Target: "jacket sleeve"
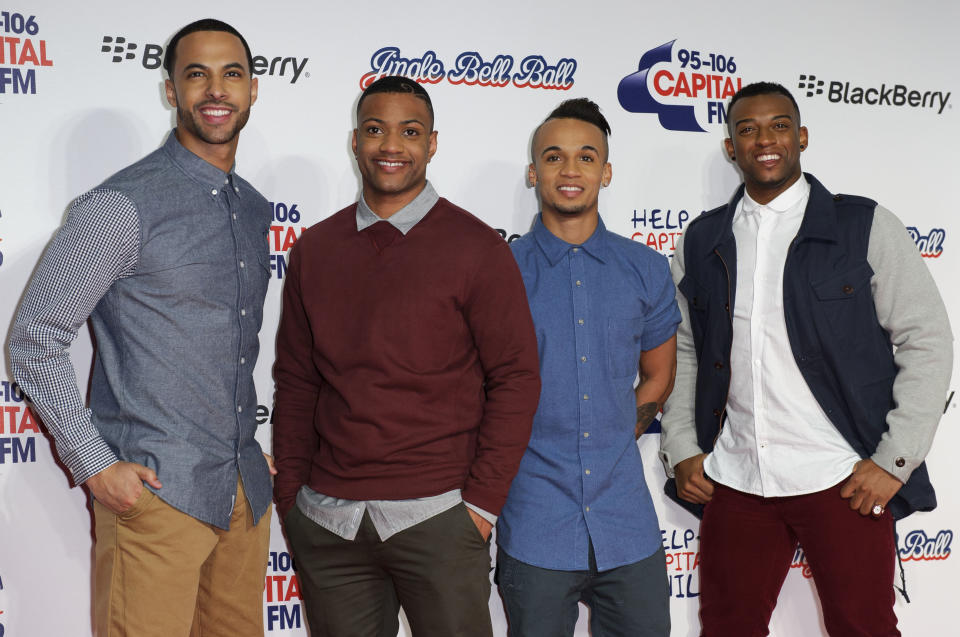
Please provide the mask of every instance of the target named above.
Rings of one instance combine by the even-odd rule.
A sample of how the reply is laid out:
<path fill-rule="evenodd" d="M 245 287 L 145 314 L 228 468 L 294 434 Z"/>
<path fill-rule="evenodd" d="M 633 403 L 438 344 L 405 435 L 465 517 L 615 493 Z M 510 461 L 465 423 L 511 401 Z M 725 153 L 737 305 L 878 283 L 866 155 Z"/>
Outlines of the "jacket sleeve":
<path fill-rule="evenodd" d="M 488 253 L 484 263 L 475 268 L 462 311 L 473 338 L 485 376 L 485 399 L 484 410 L 478 433 L 476 454 L 462 491 L 464 501 L 495 515 L 499 514 L 530 437 L 533 419 L 539 400 L 540 384 L 537 346 L 533 323 L 522 279 L 516 262 L 506 242 L 498 241 Z"/>
<path fill-rule="evenodd" d="M 870 232 L 867 260 L 874 272 L 870 282 L 878 320 L 890 336 L 891 343 L 895 347 L 894 362 L 898 370 L 893 385 L 894 408 L 888 412 L 886 420 L 888 427 L 871 459 L 903 482 L 907 481 L 914 469 L 922 463 L 931 446 L 942 413 L 952 371 L 953 339 L 946 309 L 933 279 L 908 232 L 898 218 L 881 206 L 877 206 Z"/>
<path fill-rule="evenodd" d="M 677 332 L 677 370 L 673 391 L 664 406 L 661 427 L 660 457 L 668 477 L 674 477 L 673 468 L 680 462 L 702 452 L 697 442 L 695 422 L 695 394 L 697 371 L 697 357 L 690 322 L 688 301 L 680 290 L 680 284 L 684 277 L 684 239 L 682 235 L 677 244 L 671 264 L 671 273 L 677 289 L 676 297 L 681 317 L 681 322 Z"/>

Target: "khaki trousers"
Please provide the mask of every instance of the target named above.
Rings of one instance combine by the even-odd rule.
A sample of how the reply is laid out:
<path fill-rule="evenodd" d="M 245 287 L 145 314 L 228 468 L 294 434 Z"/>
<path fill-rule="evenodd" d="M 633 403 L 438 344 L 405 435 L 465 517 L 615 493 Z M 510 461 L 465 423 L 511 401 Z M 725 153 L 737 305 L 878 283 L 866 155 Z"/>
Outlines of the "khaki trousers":
<path fill-rule="evenodd" d="M 94 500 L 96 540 L 95 549 L 94 619 L 97 637 L 263 637 L 263 594 L 269 542 L 271 509 L 255 524 L 239 479 L 237 495 L 229 531 L 202 522 L 170 506 L 146 488 L 131 508 L 118 516 Z"/>

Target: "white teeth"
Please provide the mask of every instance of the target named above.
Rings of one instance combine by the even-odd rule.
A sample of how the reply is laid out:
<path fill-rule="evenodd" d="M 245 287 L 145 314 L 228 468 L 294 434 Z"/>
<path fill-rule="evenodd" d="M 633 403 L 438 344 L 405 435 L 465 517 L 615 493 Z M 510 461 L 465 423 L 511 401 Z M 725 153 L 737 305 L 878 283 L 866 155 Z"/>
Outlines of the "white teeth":
<path fill-rule="evenodd" d="M 766 154 L 764 155 L 758 156 L 757 160 L 761 162 L 767 161 L 771 161 L 780 159 L 780 156 L 777 154 Z"/>
<path fill-rule="evenodd" d="M 558 189 L 562 191 L 577 192 L 583 191 L 582 190 L 582 188 L 573 186 L 560 186 Z"/>
<path fill-rule="evenodd" d="M 204 109 L 202 112 L 207 115 L 214 117 L 220 117 L 228 115 L 231 111 L 224 109 Z"/>
<path fill-rule="evenodd" d="M 385 167 L 399 167 L 403 165 L 403 162 L 395 162 L 383 161 L 379 161 L 378 164 Z"/>

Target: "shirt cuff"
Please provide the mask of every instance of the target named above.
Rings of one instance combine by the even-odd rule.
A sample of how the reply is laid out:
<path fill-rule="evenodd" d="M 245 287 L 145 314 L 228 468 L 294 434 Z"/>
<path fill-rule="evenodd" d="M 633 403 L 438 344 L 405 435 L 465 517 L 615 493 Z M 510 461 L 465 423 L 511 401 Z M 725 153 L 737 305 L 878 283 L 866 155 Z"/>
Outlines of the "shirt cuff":
<path fill-rule="evenodd" d="M 97 436 L 79 446 L 66 455 L 62 459 L 73 477 L 76 485 L 82 484 L 93 476 L 119 461 L 112 449 L 101 437 Z"/>
<path fill-rule="evenodd" d="M 498 516 L 492 514 L 487 511 L 469 503 L 469 502 L 464 501 L 464 504 L 470 509 L 479 515 L 484 519 L 490 523 L 495 526 L 497 522 Z"/>

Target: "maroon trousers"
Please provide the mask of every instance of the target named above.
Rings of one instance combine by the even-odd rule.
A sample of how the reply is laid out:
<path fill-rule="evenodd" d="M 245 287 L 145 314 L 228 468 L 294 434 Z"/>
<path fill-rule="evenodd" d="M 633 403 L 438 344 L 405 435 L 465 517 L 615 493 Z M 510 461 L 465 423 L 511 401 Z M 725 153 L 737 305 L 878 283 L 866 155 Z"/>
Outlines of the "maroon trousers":
<path fill-rule="evenodd" d="M 702 626 L 701 637 L 761 637 L 769 634 L 768 624 L 798 544 L 803 547 L 813 575 L 820 600 L 826 629 L 831 636 L 854 637 L 900 637 L 894 606 L 895 543 L 892 518 L 887 511 L 877 519 L 849 509 L 849 502 L 839 495 L 841 484 L 816 493 L 798 496 L 765 498 L 740 492 L 718 484 L 701 522 L 700 611 Z"/>

